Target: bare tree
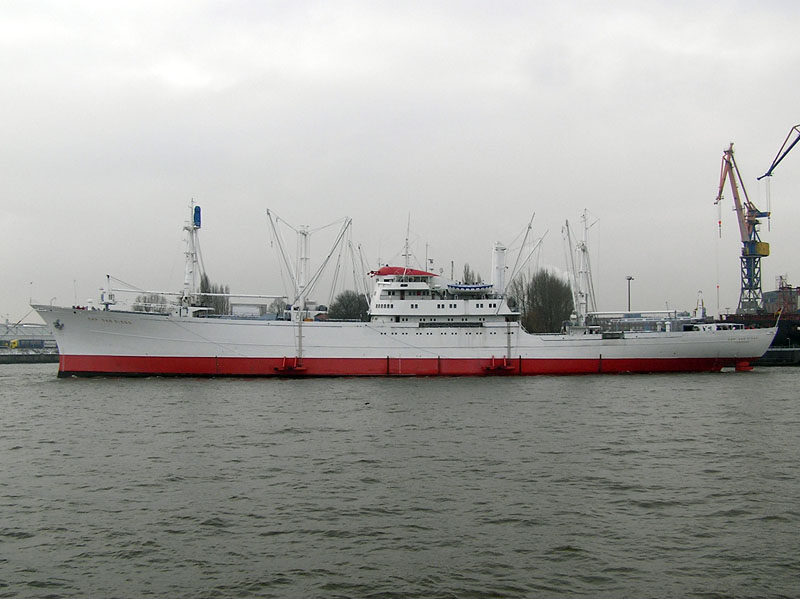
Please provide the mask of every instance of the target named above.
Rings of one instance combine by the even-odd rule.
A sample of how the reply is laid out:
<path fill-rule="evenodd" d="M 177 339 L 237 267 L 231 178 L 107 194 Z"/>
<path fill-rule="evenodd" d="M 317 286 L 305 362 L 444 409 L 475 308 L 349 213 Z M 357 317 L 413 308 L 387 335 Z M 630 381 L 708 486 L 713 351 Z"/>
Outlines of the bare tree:
<path fill-rule="evenodd" d="M 482 283 L 482 279 L 480 274 L 470 268 L 469 264 L 465 262 L 463 273 L 463 284 L 467 285 L 480 284 Z"/>
<path fill-rule="evenodd" d="M 569 284 L 556 275 L 543 269 L 531 276 L 521 275 L 513 280 L 509 288 L 509 303 L 514 304 L 521 314 L 521 323 L 527 331 L 535 333 L 559 332 L 563 324 L 570 316 L 574 308 Z"/>
<path fill-rule="evenodd" d="M 338 294 L 330 306 L 328 312 L 329 319 L 336 319 L 359 320 L 366 321 L 368 317 L 369 305 L 367 299 L 361 294 L 355 291 L 349 290 L 345 290 Z"/>
<path fill-rule="evenodd" d="M 279 298 L 275 298 L 268 306 L 260 306 L 260 315 L 271 314 L 275 314 L 277 319 L 282 319 L 286 306 L 287 302 L 287 298 L 283 297 Z"/>
<path fill-rule="evenodd" d="M 231 314 L 231 307 L 230 298 L 226 296 L 214 295 L 201 295 L 200 305 L 211 309 L 212 312 L 218 315 L 227 315 Z M 201 276 L 200 289 L 201 294 L 230 294 L 230 289 L 228 285 L 217 285 L 211 283 L 206 273 Z"/>

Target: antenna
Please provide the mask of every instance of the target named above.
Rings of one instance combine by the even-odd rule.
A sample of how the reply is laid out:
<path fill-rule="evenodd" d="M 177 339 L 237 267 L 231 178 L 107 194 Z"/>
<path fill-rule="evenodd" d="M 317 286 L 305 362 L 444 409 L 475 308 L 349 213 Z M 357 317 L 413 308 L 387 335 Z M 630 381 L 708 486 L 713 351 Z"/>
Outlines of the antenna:
<path fill-rule="evenodd" d="M 406 271 L 409 269 L 410 263 L 410 251 L 409 247 L 410 227 L 410 212 L 408 216 L 407 227 L 404 249 L 404 267 Z"/>

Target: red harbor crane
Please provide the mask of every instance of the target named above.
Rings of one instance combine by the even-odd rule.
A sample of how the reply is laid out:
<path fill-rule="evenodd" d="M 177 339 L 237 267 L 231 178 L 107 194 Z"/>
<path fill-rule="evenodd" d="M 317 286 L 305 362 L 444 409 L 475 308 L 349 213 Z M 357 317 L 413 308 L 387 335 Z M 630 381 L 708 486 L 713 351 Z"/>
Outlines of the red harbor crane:
<path fill-rule="evenodd" d="M 751 314 L 760 312 L 762 308 L 761 258 L 769 255 L 769 244 L 761 241 L 758 230 L 761 218 L 769 218 L 770 212 L 761 211 L 749 200 L 741 175 L 734 158 L 734 144 L 732 143 L 723 153 L 718 195 L 714 204 L 720 204 L 723 199 L 723 191 L 726 180 L 729 182 L 734 202 L 734 210 L 737 216 L 742 244 L 740 263 L 741 267 L 741 276 L 740 295 L 737 314 Z M 740 196 L 739 185 L 744 197 L 744 202 Z M 721 219 L 719 223 L 721 233 Z"/>

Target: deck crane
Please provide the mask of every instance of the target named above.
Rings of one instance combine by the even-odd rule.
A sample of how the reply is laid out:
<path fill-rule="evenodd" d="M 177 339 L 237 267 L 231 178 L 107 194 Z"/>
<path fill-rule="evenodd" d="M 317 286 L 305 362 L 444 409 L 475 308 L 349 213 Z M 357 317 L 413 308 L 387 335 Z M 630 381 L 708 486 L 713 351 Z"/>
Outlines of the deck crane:
<path fill-rule="evenodd" d="M 769 244 L 761 241 L 758 231 L 761 218 L 769 218 L 770 212 L 760 211 L 749 199 L 740 173 L 734 158 L 734 145 L 732 142 L 729 148 L 723 152 L 719 189 L 715 204 L 720 204 L 723 199 L 723 190 L 727 178 L 730 184 L 734 202 L 734 210 L 737 216 L 742 244 L 741 259 L 741 280 L 740 295 L 737 314 L 751 314 L 761 311 L 762 296 L 761 275 L 761 258 L 769 255 Z M 743 203 L 739 193 L 739 184 L 744 196 Z M 721 233 L 721 219 L 719 223 Z"/>
<path fill-rule="evenodd" d="M 777 166 L 800 140 L 800 124 L 793 126 L 789 132 L 784 142 L 766 173 L 756 180 L 760 180 L 766 177 L 771 177 L 774 170 Z M 794 140 L 789 143 L 793 133 L 797 134 Z"/>

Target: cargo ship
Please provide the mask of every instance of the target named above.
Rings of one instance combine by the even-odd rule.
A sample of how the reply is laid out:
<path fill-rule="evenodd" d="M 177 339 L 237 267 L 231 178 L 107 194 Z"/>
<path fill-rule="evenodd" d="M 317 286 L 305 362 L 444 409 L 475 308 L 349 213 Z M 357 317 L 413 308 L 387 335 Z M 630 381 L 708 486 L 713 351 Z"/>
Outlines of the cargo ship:
<path fill-rule="evenodd" d="M 749 329 L 735 323 L 701 323 L 674 325 L 668 318 L 653 331 L 612 331 L 573 320 L 556 334 L 532 334 L 522 327 L 519 313 L 509 305 L 506 290 L 506 248 L 500 243 L 493 245 L 491 283 L 463 284 L 423 269 L 386 265 L 369 273 L 372 280 L 368 316 L 364 321 L 309 320 L 306 301 L 309 277 L 301 272 L 297 279 L 298 293 L 282 321 L 209 315 L 205 309 L 193 305 L 197 294 L 190 282 L 196 265 L 194 233 L 200 225 L 198 212 L 185 228 L 189 232 L 185 286 L 175 306 L 170 311 L 154 312 L 116 309 L 111 283 L 101 299 L 102 309 L 33 305 L 52 331 L 60 351 L 58 376 L 225 376 L 300 377 L 329 376 L 498 376 L 719 371 L 728 367 L 746 371 L 769 347 L 777 328 Z"/>

